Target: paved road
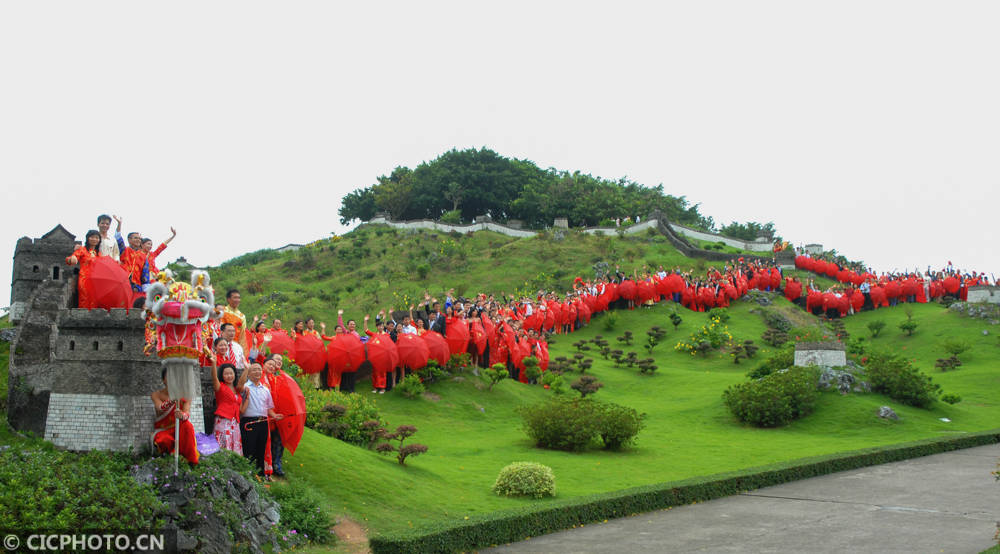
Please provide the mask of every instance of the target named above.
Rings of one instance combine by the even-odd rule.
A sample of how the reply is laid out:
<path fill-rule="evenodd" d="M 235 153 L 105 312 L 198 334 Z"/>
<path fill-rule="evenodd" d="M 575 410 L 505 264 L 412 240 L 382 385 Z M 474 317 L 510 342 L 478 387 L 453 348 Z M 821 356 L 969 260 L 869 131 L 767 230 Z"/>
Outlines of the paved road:
<path fill-rule="evenodd" d="M 721 552 L 940 553 L 978 553 L 995 544 L 992 539 L 1000 519 L 1000 484 L 992 475 L 1000 458 L 1000 445 L 989 445 L 833 474 L 770 487 L 730 497 L 585 526 L 483 551 L 495 553 L 526 553 L 615 552 L 625 553 Z"/>

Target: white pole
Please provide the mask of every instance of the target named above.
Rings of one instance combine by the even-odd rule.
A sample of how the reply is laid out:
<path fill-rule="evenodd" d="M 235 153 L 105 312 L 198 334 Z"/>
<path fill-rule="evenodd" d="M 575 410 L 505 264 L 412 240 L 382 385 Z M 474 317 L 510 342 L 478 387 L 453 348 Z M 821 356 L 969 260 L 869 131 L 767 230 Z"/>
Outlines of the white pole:
<path fill-rule="evenodd" d="M 179 474 L 178 473 L 179 451 L 179 433 L 180 421 L 176 414 L 179 410 L 179 405 L 175 409 L 175 437 L 174 447 L 175 475 Z"/>

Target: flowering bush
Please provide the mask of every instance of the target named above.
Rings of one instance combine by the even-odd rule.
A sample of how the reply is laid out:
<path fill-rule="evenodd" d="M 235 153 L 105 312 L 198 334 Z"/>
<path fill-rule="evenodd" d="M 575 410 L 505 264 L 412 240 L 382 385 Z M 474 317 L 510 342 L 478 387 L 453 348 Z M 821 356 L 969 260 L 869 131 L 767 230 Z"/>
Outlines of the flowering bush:
<path fill-rule="evenodd" d="M 500 472 L 492 489 L 495 494 L 503 496 L 528 496 L 538 498 L 555 495 L 555 480 L 553 471 L 550 467 L 531 462 L 515 462 L 503 468 Z"/>
<path fill-rule="evenodd" d="M 674 349 L 680 352 L 689 353 L 693 356 L 697 354 L 707 354 L 710 350 L 719 348 L 733 340 L 733 337 L 728 330 L 728 326 L 723 324 L 718 317 L 713 316 L 708 322 L 690 336 L 688 340 L 678 342 Z"/>

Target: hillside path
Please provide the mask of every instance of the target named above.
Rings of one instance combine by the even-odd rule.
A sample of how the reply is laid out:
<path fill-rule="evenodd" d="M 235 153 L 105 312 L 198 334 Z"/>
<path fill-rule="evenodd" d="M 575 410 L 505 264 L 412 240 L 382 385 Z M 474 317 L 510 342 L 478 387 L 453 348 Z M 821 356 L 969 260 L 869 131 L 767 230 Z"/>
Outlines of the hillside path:
<path fill-rule="evenodd" d="M 1000 445 L 988 445 L 802 480 L 702 503 L 617 519 L 481 551 L 495 553 L 559 553 L 588 552 L 652 553 L 675 552 L 731 552 L 890 553 L 979 553 L 996 543 L 992 540 L 1000 517 L 1000 484 L 990 473 L 997 470 Z"/>

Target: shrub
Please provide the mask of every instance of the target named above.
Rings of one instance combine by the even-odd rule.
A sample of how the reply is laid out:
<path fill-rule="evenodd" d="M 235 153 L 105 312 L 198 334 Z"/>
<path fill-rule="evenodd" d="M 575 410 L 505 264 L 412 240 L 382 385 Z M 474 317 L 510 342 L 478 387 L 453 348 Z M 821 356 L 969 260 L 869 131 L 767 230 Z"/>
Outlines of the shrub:
<path fill-rule="evenodd" d="M 759 379 L 776 371 L 794 366 L 794 348 L 790 346 L 775 351 L 771 356 L 767 358 L 757 367 L 747 373 L 747 376 L 753 379 Z"/>
<path fill-rule="evenodd" d="M 724 324 L 728 323 L 731 317 L 729 311 L 724 308 L 720 308 L 716 307 L 711 309 L 707 313 L 709 320 L 713 320 L 719 323 Z"/>
<path fill-rule="evenodd" d="M 543 373 L 541 380 L 542 385 L 550 390 L 557 395 L 561 395 L 565 393 L 565 382 L 561 374 L 556 371 L 551 370 Z"/>
<path fill-rule="evenodd" d="M 596 377 L 589 375 L 583 375 L 571 384 L 570 387 L 580 393 L 581 398 L 585 398 L 587 395 L 595 393 L 604 386 Z"/>
<path fill-rule="evenodd" d="M 885 328 L 885 322 L 880 319 L 875 319 L 877 320 L 868 322 L 868 331 L 872 334 L 872 338 L 877 337 L 879 333 L 881 333 L 883 328 Z"/>
<path fill-rule="evenodd" d="M 525 367 L 525 375 L 529 382 L 537 382 L 537 380 L 541 375 L 542 371 L 539 367 L 539 363 L 537 358 L 533 356 L 527 356 L 522 361 Z"/>
<path fill-rule="evenodd" d="M 747 340 L 742 343 L 736 343 L 731 348 L 731 355 L 735 364 L 739 364 L 741 359 L 749 359 L 754 357 L 759 349 L 759 347 L 754 344 L 752 340 Z"/>
<path fill-rule="evenodd" d="M 402 382 L 393 389 L 399 392 L 404 396 L 408 398 L 415 398 L 424 393 L 426 389 L 420 378 L 416 374 L 412 374 L 405 377 Z"/>
<path fill-rule="evenodd" d="M 705 355 L 709 350 L 718 348 L 734 339 L 726 326 L 716 317 L 712 317 L 708 323 L 702 326 L 700 330 L 692 334 L 687 341 L 680 341 L 675 347 L 676 351 L 689 353 L 693 355 L 700 353 Z"/>
<path fill-rule="evenodd" d="M 546 466 L 531 462 L 515 462 L 503 468 L 500 472 L 492 488 L 493 493 L 502 496 L 527 496 L 537 498 L 555 495 L 555 480 L 553 470 Z"/>
<path fill-rule="evenodd" d="M 647 336 L 647 344 L 643 346 L 651 354 L 654 349 L 665 336 L 667 331 L 657 326 L 653 326 L 646 332 Z"/>
<path fill-rule="evenodd" d="M 598 404 L 598 432 L 604 444 L 604 449 L 611 450 L 620 450 L 624 447 L 634 443 L 637 435 L 645 426 L 646 413 L 640 414 L 633 408 L 611 403 L 603 402 Z"/>
<path fill-rule="evenodd" d="M 949 394 L 945 394 L 941 396 L 941 400 L 946 403 L 953 405 L 959 403 L 963 399 L 959 395 L 950 393 Z"/>
<path fill-rule="evenodd" d="M 363 429 L 364 422 L 371 420 L 383 421 L 374 400 L 364 395 L 343 393 L 335 390 L 314 390 L 311 384 L 306 384 L 299 379 L 306 401 L 306 426 L 348 443 L 365 446 L 368 442 Z"/>
<path fill-rule="evenodd" d="M 0 512 L 0 527 L 9 531 L 46 529 L 82 531 L 104 529 L 157 528 L 156 520 L 165 510 L 151 485 L 141 485 L 129 475 L 127 468 L 132 458 L 95 451 L 84 454 L 52 451 L 40 445 L 33 445 L 30 449 L 14 444 L 0 452 L 0 505 L 5 506 Z"/>
<path fill-rule="evenodd" d="M 759 427 L 775 427 L 785 425 L 808 414 L 813 410 L 818 393 L 817 388 L 817 373 L 815 368 L 794 367 L 784 371 L 776 372 L 753 381 L 731 386 L 723 394 L 724 402 L 731 413 L 743 422 Z"/>
<path fill-rule="evenodd" d="M 397 460 L 400 465 L 405 465 L 405 459 L 410 456 L 415 456 L 427 452 L 427 446 L 420 444 L 409 444 L 404 446 L 403 442 L 417 432 L 417 427 L 410 425 L 399 425 L 394 433 L 383 434 L 383 438 L 387 441 L 376 446 L 376 451 L 382 454 L 393 452 L 397 453 Z M 397 441 L 398 445 L 393 445 L 390 441 Z"/>
<path fill-rule="evenodd" d="M 955 369 L 963 364 L 956 356 L 952 356 L 948 358 L 937 359 L 935 363 L 935 367 L 944 371 Z"/>
<path fill-rule="evenodd" d="M 560 450 L 581 451 L 597 436 L 597 425 L 592 401 L 581 399 L 563 400 L 556 397 L 539 405 L 522 407 L 520 411 L 525 431 L 538 447 Z"/>
<path fill-rule="evenodd" d="M 481 375 L 489 381 L 488 390 L 491 390 L 497 383 L 510 376 L 506 368 L 503 364 L 498 363 L 490 367 L 481 370 Z"/>
<path fill-rule="evenodd" d="M 675 332 L 683 320 L 676 312 L 670 314 L 669 318 L 674 327 Z"/>
<path fill-rule="evenodd" d="M 763 341 L 773 347 L 779 347 L 788 342 L 789 338 L 788 334 L 786 332 L 772 328 L 768 328 L 761 336 Z"/>
<path fill-rule="evenodd" d="M 905 332 L 907 336 L 912 336 L 919 323 L 911 318 L 909 318 L 897 324 L 901 330 Z"/>
<path fill-rule="evenodd" d="M 908 405 L 925 408 L 929 407 L 940 393 L 940 385 L 933 383 L 931 378 L 925 375 L 912 366 L 911 362 L 905 358 L 896 354 L 885 352 L 875 352 L 870 354 L 866 371 L 867 379 L 873 391 L 885 394 L 889 397 Z"/>
<path fill-rule="evenodd" d="M 330 514 L 324 509 L 322 500 L 312 489 L 298 482 L 288 483 L 270 487 L 270 492 L 280 505 L 280 522 L 284 532 L 282 537 L 299 536 L 307 540 L 320 544 L 332 542 L 335 537 L 330 531 L 332 523 Z"/>
<path fill-rule="evenodd" d="M 957 359 L 961 354 L 967 351 L 971 348 L 971 344 L 963 340 L 955 338 L 947 338 L 942 344 L 943 350 Z"/>
<path fill-rule="evenodd" d="M 616 329 L 618 325 L 619 321 L 619 317 L 617 313 L 613 311 L 606 311 L 604 319 L 604 327 L 605 331 L 612 331 Z"/>
<path fill-rule="evenodd" d="M 430 269 L 430 265 L 425 263 L 417 265 L 416 270 L 421 280 L 422 279 L 426 279 L 429 273 Z"/>
<path fill-rule="evenodd" d="M 442 223 L 451 224 L 461 224 L 461 210 L 451 210 L 445 212 L 441 215 L 440 220 Z"/>
<path fill-rule="evenodd" d="M 617 341 L 625 344 L 626 345 L 631 345 L 633 338 L 633 333 L 629 330 L 623 331 L 623 335 L 616 338 Z"/>
<path fill-rule="evenodd" d="M 762 309 L 761 314 L 767 327 L 776 331 L 787 333 L 792 329 L 793 325 L 786 317 L 776 311 L 768 309 Z"/>

